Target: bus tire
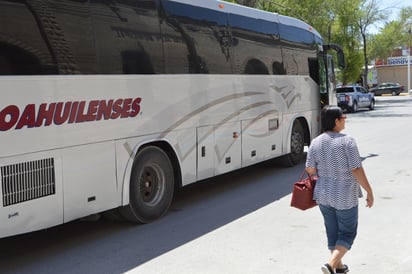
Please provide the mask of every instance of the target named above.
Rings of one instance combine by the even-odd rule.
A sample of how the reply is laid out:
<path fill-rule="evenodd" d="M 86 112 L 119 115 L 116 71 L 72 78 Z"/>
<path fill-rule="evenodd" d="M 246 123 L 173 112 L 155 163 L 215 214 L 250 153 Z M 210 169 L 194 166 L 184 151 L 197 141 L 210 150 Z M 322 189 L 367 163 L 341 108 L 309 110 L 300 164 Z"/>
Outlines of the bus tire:
<path fill-rule="evenodd" d="M 138 223 L 148 223 L 157 219 L 164 215 L 168 210 L 172 202 L 174 191 L 174 174 L 172 165 L 168 156 L 162 149 L 154 146 L 148 146 L 139 151 L 135 158 L 131 172 L 129 196 L 130 200 L 129 205 L 120 208 L 120 212 L 126 220 Z"/>
<path fill-rule="evenodd" d="M 291 152 L 288 154 L 280 158 L 280 162 L 283 166 L 290 167 L 294 166 L 300 163 L 303 157 L 304 151 L 304 131 L 300 121 L 296 120 L 295 120 L 292 128 L 290 144 L 291 146 Z"/>

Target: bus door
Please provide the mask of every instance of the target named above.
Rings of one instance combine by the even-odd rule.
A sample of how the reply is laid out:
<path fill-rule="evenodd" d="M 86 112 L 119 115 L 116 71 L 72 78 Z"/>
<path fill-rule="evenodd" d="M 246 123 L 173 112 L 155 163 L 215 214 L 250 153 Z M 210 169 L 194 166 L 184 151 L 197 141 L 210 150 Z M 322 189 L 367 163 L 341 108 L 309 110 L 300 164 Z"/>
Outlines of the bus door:
<path fill-rule="evenodd" d="M 327 77 L 328 97 L 328 104 L 331 105 L 337 105 L 336 88 L 336 81 L 335 77 L 334 68 L 333 58 L 330 54 L 326 55 L 326 61 Z"/>
<path fill-rule="evenodd" d="M 325 105 L 337 105 L 336 88 L 336 84 L 335 71 L 333 59 L 332 55 L 326 53 L 330 50 L 334 50 L 336 53 L 337 61 L 337 65 L 339 69 L 345 69 L 345 60 L 343 51 L 342 47 L 336 44 L 328 44 L 323 46 L 322 53 L 320 54 L 319 61 L 319 65 L 321 82 L 321 86 L 325 87 L 324 92 L 321 91 L 322 106 Z"/>
<path fill-rule="evenodd" d="M 333 60 L 331 55 L 327 55 L 319 54 L 319 57 L 317 59 L 309 60 L 312 65 L 310 69 L 311 71 L 311 75 L 319 85 L 320 98 L 321 102 L 321 107 L 328 105 L 336 105 L 337 101 L 335 87 L 335 79 L 333 67 Z M 318 74 L 314 70 L 318 70 Z"/>

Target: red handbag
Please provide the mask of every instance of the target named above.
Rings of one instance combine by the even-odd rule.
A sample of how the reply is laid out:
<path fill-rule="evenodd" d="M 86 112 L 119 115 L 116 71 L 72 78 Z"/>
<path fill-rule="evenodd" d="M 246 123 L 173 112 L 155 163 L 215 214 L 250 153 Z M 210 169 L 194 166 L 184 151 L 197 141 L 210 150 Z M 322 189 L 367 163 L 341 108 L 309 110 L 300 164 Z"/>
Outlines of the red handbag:
<path fill-rule="evenodd" d="M 301 176 L 299 181 L 294 183 L 292 193 L 291 206 L 299 209 L 304 210 L 311 208 L 317 205 L 315 200 L 313 200 L 313 195 L 317 177 L 311 176 L 305 171 L 304 171 Z M 307 176 L 304 180 L 303 178 L 306 173 Z"/>

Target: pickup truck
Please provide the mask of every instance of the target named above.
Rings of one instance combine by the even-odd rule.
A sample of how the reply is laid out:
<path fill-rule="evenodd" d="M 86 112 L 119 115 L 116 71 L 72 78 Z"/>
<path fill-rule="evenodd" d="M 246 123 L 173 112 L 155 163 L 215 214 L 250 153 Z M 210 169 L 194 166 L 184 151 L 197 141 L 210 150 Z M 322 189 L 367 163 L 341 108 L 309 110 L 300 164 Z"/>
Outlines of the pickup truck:
<path fill-rule="evenodd" d="M 350 112 L 357 112 L 358 108 L 362 108 L 366 107 L 373 111 L 375 104 L 374 94 L 370 92 L 362 86 L 354 85 L 347 85 L 336 88 L 336 94 L 337 98 L 338 106 Z"/>

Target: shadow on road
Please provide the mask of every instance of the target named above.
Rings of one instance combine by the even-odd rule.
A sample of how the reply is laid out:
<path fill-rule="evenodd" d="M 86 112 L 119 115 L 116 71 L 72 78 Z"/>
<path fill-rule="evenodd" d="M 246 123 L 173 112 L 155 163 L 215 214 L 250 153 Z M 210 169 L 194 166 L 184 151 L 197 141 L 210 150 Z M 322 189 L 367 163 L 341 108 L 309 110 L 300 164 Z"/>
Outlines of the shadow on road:
<path fill-rule="evenodd" d="M 91 222 L 74 222 L 46 230 L 8 238 L 0 240 L 0 273 L 122 273 L 178 247 L 280 199 L 291 192 L 292 185 L 299 177 L 303 169 L 303 164 L 292 168 L 282 168 L 276 165 L 271 160 L 264 163 L 250 167 L 209 180 L 188 186 L 178 191 L 168 214 L 163 218 L 155 222 L 144 225 L 135 225 L 125 222 L 117 222 L 102 220 Z"/>

